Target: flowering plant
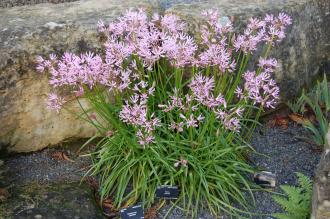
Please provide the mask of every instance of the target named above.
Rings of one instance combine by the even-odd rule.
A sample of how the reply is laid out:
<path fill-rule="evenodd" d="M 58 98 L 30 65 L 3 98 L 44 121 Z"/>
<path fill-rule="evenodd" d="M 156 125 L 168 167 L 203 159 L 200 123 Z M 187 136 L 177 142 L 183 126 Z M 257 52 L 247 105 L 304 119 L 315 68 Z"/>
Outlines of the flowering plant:
<path fill-rule="evenodd" d="M 59 58 L 51 54 L 48 60 L 39 56 L 37 69 L 41 72 L 47 71 L 50 75 L 49 82 L 54 91 L 49 96 L 47 107 L 59 112 L 67 100 L 63 94 L 72 91 L 84 111 L 82 118 L 92 123 L 99 130 L 98 137 L 102 136 L 97 149 L 93 154 L 94 164 L 90 173 L 100 175 L 101 197 L 112 195 L 117 206 L 128 205 L 140 200 L 148 207 L 154 200 L 156 187 L 160 185 L 178 185 L 182 191 L 179 200 L 190 214 L 196 215 L 195 205 L 205 206 L 217 215 L 220 211 L 234 215 L 246 212 L 248 205 L 241 188 L 245 189 L 252 195 L 249 182 L 245 177 L 254 170 L 244 160 L 244 154 L 250 147 L 246 140 L 251 134 L 261 112 L 267 108 L 273 108 L 279 99 L 279 90 L 271 74 L 277 66 L 277 60 L 268 57 L 271 48 L 283 39 L 285 29 L 291 22 L 291 18 L 282 12 L 278 16 L 268 15 L 263 19 L 251 18 L 243 34 L 235 34 L 231 21 L 220 23 L 218 12 L 214 10 L 203 11 L 206 20 L 200 29 L 200 36 L 195 38 L 187 34 L 186 24 L 173 14 L 158 15 L 154 13 L 150 19 L 143 10 L 129 10 L 121 17 L 106 26 L 101 20 L 98 24 L 99 31 L 106 36 L 105 54 L 88 53 L 79 55 L 68 53 Z M 258 50 L 261 44 L 265 45 L 256 70 L 246 70 L 252 53 Z M 83 97 L 89 101 L 90 107 L 86 108 L 79 102 Z M 243 208 L 233 207 L 232 202 L 239 203 Z M 133 189 L 127 191 L 127 186 Z"/>

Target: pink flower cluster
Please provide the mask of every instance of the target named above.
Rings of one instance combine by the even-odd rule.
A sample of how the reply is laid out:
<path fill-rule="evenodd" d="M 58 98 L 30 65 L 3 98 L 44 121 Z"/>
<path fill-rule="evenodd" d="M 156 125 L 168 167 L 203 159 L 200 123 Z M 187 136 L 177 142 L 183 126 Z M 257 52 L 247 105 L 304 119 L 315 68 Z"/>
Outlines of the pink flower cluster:
<path fill-rule="evenodd" d="M 285 30 L 287 26 L 291 24 L 291 18 L 287 15 L 283 13 L 280 13 L 277 18 L 273 15 L 268 15 L 262 20 L 255 18 L 251 18 L 248 25 L 243 34 L 237 35 L 233 41 L 233 45 L 236 50 L 237 51 L 241 50 L 245 53 L 251 52 L 257 50 L 257 45 L 261 42 L 266 42 L 270 44 L 274 44 L 276 42 L 280 42 L 285 36 Z"/>
<path fill-rule="evenodd" d="M 192 104 L 194 103 L 192 103 L 194 99 L 191 95 L 187 94 L 183 97 L 181 97 L 177 90 L 178 89 L 174 89 L 174 94 L 170 96 L 170 102 L 169 100 L 167 104 L 159 104 L 158 107 L 162 109 L 162 111 L 166 112 L 170 112 L 174 110 L 178 111 L 179 112 L 179 116 L 182 120 L 177 122 L 172 121 L 169 127 L 171 130 L 175 130 L 178 132 L 183 132 L 185 126 L 188 128 L 192 127 L 193 128 L 197 128 L 199 123 L 203 121 L 204 117 L 200 114 L 195 119 L 195 117 L 192 113 L 198 109 L 198 103 Z M 190 114 L 187 116 L 183 114 L 185 114 Z"/>
<path fill-rule="evenodd" d="M 215 98 L 213 94 L 214 92 L 215 82 L 213 77 L 207 77 L 200 75 L 202 74 L 197 74 L 192 80 L 189 86 L 193 94 L 194 99 L 199 103 L 207 107 L 214 112 L 216 116 L 220 121 L 224 128 L 228 130 L 239 132 L 240 128 L 240 124 L 239 120 L 242 116 L 242 112 L 243 112 L 241 108 L 236 109 L 234 108 L 227 110 L 227 104 L 225 99 L 220 92 Z"/>
<path fill-rule="evenodd" d="M 197 48 L 193 38 L 187 35 L 184 31 L 186 25 L 176 16 L 171 14 L 167 14 L 163 16 L 156 14 L 153 15 L 150 22 L 145 12 L 141 9 L 137 11 L 129 10 L 121 17 L 116 21 L 110 23 L 107 28 L 103 22 L 99 22 L 99 30 L 108 36 L 108 40 L 106 44 L 107 59 L 114 64 L 120 66 L 123 61 L 132 55 L 136 55 L 143 61 L 144 65 L 150 69 L 154 63 L 162 57 L 166 57 L 170 60 L 172 64 L 178 67 L 182 67 L 188 64 L 191 64 L 194 59 L 195 52 Z"/>
<path fill-rule="evenodd" d="M 190 88 L 191 94 L 187 94 L 184 98 L 179 95 L 177 89 L 174 90 L 174 94 L 170 97 L 171 101 L 170 101 L 165 105 L 158 105 L 164 112 L 169 112 L 173 110 L 179 110 L 180 114 L 180 120 L 176 122 L 172 121 L 169 128 L 178 132 L 184 132 L 184 127 L 191 128 L 197 128 L 202 121 L 206 118 L 203 114 L 196 114 L 199 116 L 194 116 L 193 112 L 199 109 L 199 105 L 207 107 L 210 111 L 215 113 L 216 116 L 225 129 L 233 131 L 239 132 L 240 128 L 239 120 L 242 116 L 243 109 L 237 108 L 239 109 L 233 108 L 227 111 L 227 104 L 225 99 L 222 94 L 219 93 L 215 98 L 214 93 L 215 81 L 213 77 L 206 77 L 199 73 L 193 77 L 188 87 Z M 184 116 L 184 113 L 189 114 Z"/>
<path fill-rule="evenodd" d="M 47 108 L 50 109 L 55 110 L 58 114 L 59 112 L 60 111 L 62 107 L 65 102 L 65 100 L 61 97 L 54 93 L 50 93 L 48 96 Z"/>
<path fill-rule="evenodd" d="M 241 127 L 240 122 L 240 118 L 242 117 L 243 113 L 243 109 L 239 108 L 233 108 L 227 112 L 220 109 L 216 110 L 215 113 L 217 118 L 220 119 L 221 119 L 223 125 L 225 129 L 230 130 L 235 132 L 239 132 Z"/>
<path fill-rule="evenodd" d="M 204 44 L 206 48 L 199 54 L 197 59 L 196 59 L 195 63 L 200 66 L 217 66 L 221 72 L 227 72 L 225 71 L 231 72 L 235 70 L 236 63 L 232 56 L 231 50 L 228 46 L 228 40 L 227 33 L 233 32 L 232 24 L 229 20 L 226 24 L 221 24 L 219 21 L 219 16 L 218 11 L 214 10 L 208 10 L 202 13 L 206 18 L 207 24 L 202 26 L 201 31 L 201 37 Z"/>
<path fill-rule="evenodd" d="M 271 78 L 271 74 L 275 69 L 277 65 L 277 61 L 273 58 L 268 59 L 260 58 L 258 66 L 264 71 L 258 74 L 254 71 L 249 71 L 245 72 L 243 76 L 245 81 L 244 86 L 244 92 L 239 86 L 236 90 L 237 96 L 241 98 L 248 98 L 253 100 L 254 104 L 259 104 L 263 107 L 270 108 L 274 108 L 276 104 L 279 99 L 279 89 L 275 81 Z"/>
<path fill-rule="evenodd" d="M 59 112 L 66 100 L 59 95 L 61 90 L 70 91 L 77 97 L 84 96 L 86 89 L 92 90 L 99 86 L 117 94 L 122 94 L 129 99 L 124 100 L 118 118 L 125 123 L 132 126 L 141 145 L 148 145 L 154 141 L 154 131 L 161 125 L 161 121 L 150 111 L 148 101 L 157 88 L 155 84 L 147 83 L 151 75 L 155 73 L 159 60 L 166 60 L 175 68 L 193 67 L 201 71 L 193 76 L 188 86 L 189 90 L 186 94 L 181 90 L 174 89 L 173 93 L 165 103 L 158 106 L 163 112 L 168 113 L 174 111 L 179 115 L 178 121 L 171 121 L 171 124 L 166 124 L 172 130 L 182 132 L 187 128 L 197 128 L 205 119 L 203 114 L 198 111 L 201 106 L 214 113 L 226 129 L 233 131 L 240 131 L 239 121 L 242 116 L 243 109 L 232 107 L 228 110 L 226 100 L 222 94 L 215 91 L 216 81 L 219 76 L 236 70 L 236 57 L 241 50 L 244 54 L 251 53 L 257 49 L 258 43 L 265 42 L 271 45 L 282 40 L 285 36 L 284 31 L 291 22 L 291 17 L 281 12 L 277 17 L 273 15 L 268 15 L 263 19 L 251 18 L 243 34 L 235 35 L 231 20 L 224 23 L 219 22 L 220 18 L 217 10 L 210 10 L 203 12 L 206 22 L 201 28 L 201 43 L 197 45 L 193 37 L 187 35 L 186 24 L 173 14 L 166 14 L 162 16 L 156 13 L 149 19 L 145 11 L 141 10 L 129 10 L 122 16 L 106 25 L 102 20 L 98 24 L 98 29 L 107 37 L 104 56 L 91 53 L 77 55 L 70 53 L 66 53 L 59 58 L 52 54 L 46 59 L 37 56 L 37 71 L 42 72 L 48 72 L 50 76 L 49 82 L 54 91 L 49 95 L 47 107 Z M 274 107 L 279 97 L 279 90 L 271 76 L 278 63 L 275 59 L 264 59 L 260 58 L 258 66 L 262 72 L 247 71 L 244 75 L 244 88 L 236 88 L 236 94 L 244 100 L 251 99 L 255 104 L 259 104 L 263 107 Z M 212 77 L 203 75 L 203 68 L 216 69 L 218 73 Z"/>
<path fill-rule="evenodd" d="M 215 83 L 215 79 L 212 77 L 206 77 L 201 74 L 197 74 L 192 80 L 190 84 L 189 85 L 190 90 L 191 88 L 193 98 L 199 103 L 212 109 L 216 107 L 221 107 L 222 105 L 225 109 L 227 104 L 225 99 L 224 98 L 221 93 L 216 96 L 218 97 L 214 97 L 213 93 L 214 91 Z"/>
<path fill-rule="evenodd" d="M 119 114 L 119 118 L 124 122 L 133 126 L 137 130 L 136 135 L 138 139 L 139 144 L 143 145 L 147 145 L 153 142 L 154 140 L 153 132 L 155 128 L 161 126 L 161 123 L 159 119 L 154 117 L 153 113 L 148 117 L 148 99 L 149 95 L 153 95 L 154 91 L 154 87 L 153 86 L 148 89 L 148 93 L 144 93 L 140 90 L 147 87 L 147 82 L 139 83 L 140 86 L 136 86 L 136 93 L 132 96 L 131 96 L 129 100 L 126 100 Z"/>

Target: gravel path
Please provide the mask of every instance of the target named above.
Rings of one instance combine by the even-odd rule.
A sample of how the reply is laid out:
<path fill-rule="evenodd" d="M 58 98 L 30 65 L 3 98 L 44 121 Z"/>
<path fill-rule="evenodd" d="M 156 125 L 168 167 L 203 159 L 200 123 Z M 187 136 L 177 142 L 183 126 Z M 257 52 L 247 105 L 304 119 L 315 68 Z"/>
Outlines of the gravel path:
<path fill-rule="evenodd" d="M 257 152 L 268 156 L 268 157 L 257 155 L 251 156 L 251 159 L 255 165 L 259 168 L 276 174 L 277 184 L 275 191 L 277 192 L 281 192 L 279 186 L 285 184 L 296 185 L 296 176 L 295 172 L 300 172 L 312 178 L 315 170 L 320 158 L 320 154 L 312 144 L 303 141 L 298 137 L 306 137 L 310 134 L 302 127 L 291 123 L 287 129 L 277 128 L 268 128 L 266 127 L 260 128 L 254 136 L 252 144 Z M 255 192 L 256 204 L 256 208 L 253 212 L 263 212 L 264 214 L 268 213 L 279 212 L 280 210 L 279 206 L 272 201 L 271 194 L 266 192 Z M 265 216 L 255 217 L 264 219 L 265 218 L 272 218 Z"/>
<path fill-rule="evenodd" d="M 266 126 L 259 128 L 253 138 L 252 144 L 257 152 L 268 156 L 253 155 L 249 158 L 258 168 L 275 173 L 277 177 L 277 186 L 275 191 L 280 192 L 279 185 L 286 184 L 296 184 L 295 172 L 299 172 L 312 177 L 320 156 L 312 145 L 303 141 L 298 138 L 300 136 L 308 137 L 308 133 L 301 127 L 290 123 L 287 129 L 279 128 L 281 127 L 270 128 Z M 51 182 L 66 182 L 79 181 L 87 169 L 91 161 L 85 157 L 79 157 L 76 153 L 65 150 L 53 149 L 45 149 L 44 151 L 19 155 L 6 160 L 4 165 L 7 170 L 5 176 L 5 181 L 7 185 L 12 184 L 22 184 L 32 182 L 44 183 Z M 270 193 L 264 192 L 255 192 L 256 204 L 256 208 L 251 210 L 251 212 L 268 214 L 280 211 L 280 208 L 272 201 Z M 176 207 L 170 214 L 169 219 L 179 219 L 184 218 L 183 212 Z M 54 159 L 54 154 L 65 151 L 69 158 L 76 162 Z M 203 219 L 214 219 L 207 211 L 202 211 L 198 218 Z M 161 219 L 166 214 L 169 204 L 158 212 L 157 218 Z M 268 219 L 273 218 L 268 215 L 252 217 L 255 219 Z"/>
<path fill-rule="evenodd" d="M 91 162 L 88 157 L 80 157 L 72 151 L 66 150 L 57 149 L 49 148 L 51 149 L 46 149 L 39 152 L 35 152 L 27 154 L 23 154 L 10 158 L 6 160 L 4 165 L 7 170 L 4 175 L 5 180 L 4 180 L 6 184 L 15 185 L 24 185 L 33 182 L 43 184 L 51 182 L 79 182 L 84 174 L 88 169 Z M 62 153 L 63 153 L 71 160 L 64 160 Z"/>
<path fill-rule="evenodd" d="M 31 5 L 43 3 L 53 3 L 55 4 L 67 2 L 79 1 L 77 0 L 0 0 L 0 8 L 8 8 L 18 6 Z"/>

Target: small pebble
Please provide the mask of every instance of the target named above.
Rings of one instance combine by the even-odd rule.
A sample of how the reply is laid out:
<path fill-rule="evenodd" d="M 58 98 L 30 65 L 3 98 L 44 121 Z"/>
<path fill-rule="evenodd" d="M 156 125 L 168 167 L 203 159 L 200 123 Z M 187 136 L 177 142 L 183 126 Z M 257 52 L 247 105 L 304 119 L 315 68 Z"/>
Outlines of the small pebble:
<path fill-rule="evenodd" d="M 42 219 L 42 215 L 38 214 L 33 217 L 36 219 Z"/>

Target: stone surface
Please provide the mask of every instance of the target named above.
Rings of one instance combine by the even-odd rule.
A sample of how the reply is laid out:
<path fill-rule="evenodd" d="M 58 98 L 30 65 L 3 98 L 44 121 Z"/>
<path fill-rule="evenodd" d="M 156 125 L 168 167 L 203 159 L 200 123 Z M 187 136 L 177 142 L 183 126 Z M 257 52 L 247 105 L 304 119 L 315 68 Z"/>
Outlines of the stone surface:
<path fill-rule="evenodd" d="M 311 219 L 326 219 L 330 218 L 330 155 L 329 150 L 328 148 L 323 154 L 320 162 L 315 173 L 314 185 L 313 188 L 312 211 Z"/>
<path fill-rule="evenodd" d="M 79 53 L 89 50 L 99 51 L 101 45 L 96 30 L 96 23 L 101 18 L 107 21 L 112 19 L 128 8 L 144 7 L 153 10 L 173 12 L 178 14 L 187 20 L 193 32 L 198 22 L 201 10 L 209 8 L 218 8 L 224 17 L 232 15 L 240 22 L 251 16 L 263 15 L 268 12 L 287 11 L 294 19 L 294 25 L 289 29 L 288 36 L 278 49 L 273 52 L 273 56 L 280 58 L 280 70 L 276 75 L 282 89 L 282 95 L 284 100 L 293 96 L 306 84 L 308 85 L 323 65 L 329 62 L 330 56 L 330 29 L 326 27 L 330 22 L 330 0 L 280 0 L 276 1 L 246 0 L 182 0 L 178 1 L 170 0 L 144 0 L 140 1 L 130 0 L 125 1 L 117 0 L 82 0 L 76 2 L 57 4 L 39 4 L 35 5 L 0 9 L 0 146 L 0 150 L 24 152 L 36 150 L 70 139 L 88 137 L 94 134 L 94 129 L 67 112 L 57 114 L 46 109 L 44 102 L 49 89 L 46 76 L 36 74 L 34 59 L 36 55 L 46 55 L 52 52 L 60 54 L 67 50 Z M 72 105 L 71 110 L 78 111 L 77 105 Z"/>
<path fill-rule="evenodd" d="M 52 3 L 56 4 L 60 3 L 69 2 L 78 1 L 76 0 L 1 0 L 0 4 L 0 8 L 5 8 L 19 6 L 27 5 L 31 5 L 43 3 Z"/>
<path fill-rule="evenodd" d="M 34 183 L 36 184 L 29 184 L 18 188 L 4 203 L 0 204 L 0 218 L 31 219 L 81 219 L 85 218 L 92 219 L 100 219 L 105 218 L 102 213 L 102 211 L 96 203 L 93 190 L 88 185 L 76 183 L 66 184 L 52 184 L 42 185 Z"/>
<path fill-rule="evenodd" d="M 91 0 L 59 4 L 40 4 L 32 6 L 15 7 L 8 9 L 0 9 L 0 119 L 0 151 L 5 149 L 9 151 L 25 152 L 37 150 L 67 140 L 90 137 L 96 132 L 88 123 L 79 120 L 69 112 L 64 111 L 59 114 L 45 109 L 45 99 L 50 90 L 46 76 L 37 74 L 35 70 L 35 55 L 46 55 L 53 52 L 60 54 L 67 50 L 78 52 L 76 53 L 99 49 L 101 45 L 97 34 L 96 25 L 99 19 L 109 20 L 131 7 L 141 7 L 150 8 L 155 5 L 149 1 Z M 69 107 L 73 111 L 79 111 L 79 107 L 73 104 Z"/>
<path fill-rule="evenodd" d="M 51 148 L 36 152 L 21 154 L 6 158 L 0 164 L 0 219 L 35 219 L 39 218 L 44 219 L 100 219 L 104 218 L 102 211 L 94 196 L 94 187 L 90 185 L 93 178 L 81 178 L 88 170 L 91 163 L 90 157 L 80 156 L 80 155 L 92 152 L 92 148 L 84 148 L 82 152 L 77 145 L 70 144 L 70 150 L 65 146 L 57 149 Z M 61 158 L 60 153 L 65 153 L 70 160 Z M 4 198 L 4 192 L 8 194 Z"/>
<path fill-rule="evenodd" d="M 293 97 L 305 86 L 309 86 L 315 77 L 330 61 L 330 29 L 326 28 L 330 23 L 330 0 L 229 0 L 200 0 L 198 1 L 189 1 L 185 4 L 183 3 L 177 4 L 172 1 L 168 1 L 168 10 L 186 18 L 189 23 L 192 30 L 196 30 L 201 19 L 200 12 L 206 9 L 213 8 L 218 9 L 221 15 L 225 17 L 233 16 L 235 20 L 236 26 L 242 27 L 241 24 L 245 24 L 247 19 L 253 16 L 263 16 L 267 13 L 277 13 L 283 11 L 289 14 L 293 19 L 293 24 L 287 31 L 287 36 L 273 52 L 271 55 L 279 60 L 279 69 L 276 73 L 276 80 L 280 83 L 281 93 L 284 101 Z"/>

